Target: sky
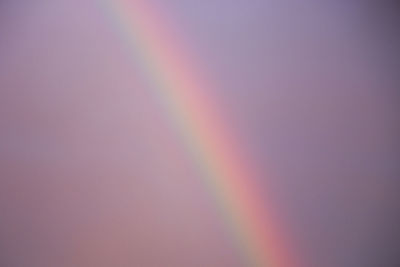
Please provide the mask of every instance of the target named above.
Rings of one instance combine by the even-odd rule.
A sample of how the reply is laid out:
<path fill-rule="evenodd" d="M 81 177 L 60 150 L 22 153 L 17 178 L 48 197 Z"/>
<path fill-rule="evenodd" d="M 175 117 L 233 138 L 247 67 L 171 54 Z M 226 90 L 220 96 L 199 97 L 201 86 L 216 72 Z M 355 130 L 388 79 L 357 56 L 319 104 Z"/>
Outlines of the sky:
<path fill-rule="evenodd" d="M 143 63 L 118 26 L 117 17 L 104 3 L 119 0 L 69 0 L 9 1 L 0 1 L 0 265 L 26 267 L 127 266 L 248 266 L 236 244 L 212 193 L 205 183 L 201 173 L 182 142 L 176 128 L 143 74 Z M 201 89 L 205 95 L 213 97 L 226 124 L 237 139 L 242 153 L 257 168 L 259 175 L 254 178 L 267 202 L 262 204 L 276 212 L 281 226 L 277 236 L 285 236 L 287 255 L 296 255 L 295 267 L 332 267 L 397 266 L 400 236 L 397 227 L 399 223 L 398 114 L 398 65 L 396 25 L 397 5 L 378 1 L 256 0 L 148 0 L 148 5 L 154 7 L 169 20 L 167 33 L 176 35 L 189 58 L 188 62 L 209 85 Z"/>

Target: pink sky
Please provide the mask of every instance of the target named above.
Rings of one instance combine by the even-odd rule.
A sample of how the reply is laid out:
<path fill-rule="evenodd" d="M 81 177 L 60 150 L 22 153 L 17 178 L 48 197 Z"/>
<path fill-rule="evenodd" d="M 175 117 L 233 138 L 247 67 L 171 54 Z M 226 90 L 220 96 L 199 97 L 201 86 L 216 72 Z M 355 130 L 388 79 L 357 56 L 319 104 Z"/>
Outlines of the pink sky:
<path fill-rule="evenodd" d="M 212 197 L 195 165 L 177 140 L 176 134 L 141 74 L 141 66 L 114 26 L 112 19 L 96 0 L 55 0 L 25 1 L 0 2 L 0 265 L 25 267 L 80 266 L 243 266 L 243 262 Z M 392 43 L 398 41 L 375 9 L 354 1 L 171 0 L 149 0 L 173 20 L 183 41 L 196 60 L 193 64 L 218 85 L 205 90 L 220 97 L 221 109 L 230 117 L 228 122 L 262 173 L 258 182 L 272 192 L 271 200 L 285 222 L 293 247 L 301 256 L 302 266 L 341 267 L 384 266 L 395 266 L 398 228 L 398 177 L 396 135 L 398 130 L 397 85 L 393 64 L 397 59 Z"/>

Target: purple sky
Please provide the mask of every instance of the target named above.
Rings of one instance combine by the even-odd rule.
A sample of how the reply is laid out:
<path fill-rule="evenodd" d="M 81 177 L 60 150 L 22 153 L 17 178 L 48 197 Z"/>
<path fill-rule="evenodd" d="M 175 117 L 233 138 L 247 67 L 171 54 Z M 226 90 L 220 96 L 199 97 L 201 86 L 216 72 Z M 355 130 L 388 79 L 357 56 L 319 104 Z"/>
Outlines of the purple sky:
<path fill-rule="evenodd" d="M 186 152 L 177 141 L 174 131 L 140 75 L 140 66 L 99 1 L 81 0 L 51 0 L 29 1 L 0 1 L 0 265 L 25 267 L 120 266 L 244 266 L 213 198 Z M 397 73 L 393 63 L 398 63 L 395 45 L 398 41 L 392 30 L 395 8 L 363 1 L 271 0 L 149 0 L 173 20 L 186 46 L 197 61 L 192 63 L 217 86 L 205 89 L 217 95 L 232 127 L 263 175 L 258 182 L 272 192 L 270 204 L 279 211 L 294 247 L 303 262 L 301 266 L 332 267 L 396 266 L 399 214 L 399 180 L 397 138 L 399 122 Z"/>

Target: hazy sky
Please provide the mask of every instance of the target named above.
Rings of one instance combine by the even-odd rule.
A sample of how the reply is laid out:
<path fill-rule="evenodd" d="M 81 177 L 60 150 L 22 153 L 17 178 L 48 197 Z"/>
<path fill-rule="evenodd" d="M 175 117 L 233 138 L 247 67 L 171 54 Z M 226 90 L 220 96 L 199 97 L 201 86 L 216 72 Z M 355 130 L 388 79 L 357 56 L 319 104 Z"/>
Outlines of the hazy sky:
<path fill-rule="evenodd" d="M 117 266 L 244 266 L 240 255 L 209 191 L 151 90 L 141 76 L 141 65 L 132 54 L 132 47 L 125 42 L 108 11 L 98 1 L 82 0 L 0 1 L 0 265 L 24 267 Z M 395 266 L 399 242 L 399 181 L 397 136 L 399 127 L 397 60 L 394 16 L 396 7 L 364 1 L 265 0 L 147 0 L 169 17 L 192 57 L 192 64 L 214 85 L 203 89 L 210 95 L 216 96 L 227 121 L 262 174 L 258 182 L 269 192 L 272 206 L 285 221 L 285 231 L 300 258 L 299 266 L 334 267 Z"/>

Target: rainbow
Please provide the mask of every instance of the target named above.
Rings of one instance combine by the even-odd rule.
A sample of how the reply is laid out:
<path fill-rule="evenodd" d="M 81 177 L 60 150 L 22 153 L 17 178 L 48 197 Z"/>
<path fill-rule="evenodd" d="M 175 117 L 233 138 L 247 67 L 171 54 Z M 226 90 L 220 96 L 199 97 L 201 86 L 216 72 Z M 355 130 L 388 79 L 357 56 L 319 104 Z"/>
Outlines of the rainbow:
<path fill-rule="evenodd" d="M 184 141 L 186 148 L 199 166 L 206 182 L 212 190 L 225 219 L 236 240 L 247 266 L 294 267 L 293 259 L 289 254 L 282 232 L 278 229 L 277 224 L 271 213 L 267 213 L 265 196 L 262 198 L 254 179 L 257 175 L 256 168 L 252 168 L 232 136 L 232 132 L 224 123 L 221 112 L 216 108 L 215 97 L 205 94 L 203 88 L 210 88 L 210 83 L 200 77 L 189 63 L 188 55 L 180 44 L 184 43 L 173 32 L 168 19 L 148 0 L 103 0 L 106 9 L 131 47 L 136 57 L 140 57 L 143 69 L 166 108 L 168 115 Z"/>

